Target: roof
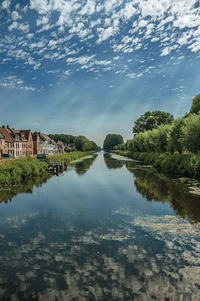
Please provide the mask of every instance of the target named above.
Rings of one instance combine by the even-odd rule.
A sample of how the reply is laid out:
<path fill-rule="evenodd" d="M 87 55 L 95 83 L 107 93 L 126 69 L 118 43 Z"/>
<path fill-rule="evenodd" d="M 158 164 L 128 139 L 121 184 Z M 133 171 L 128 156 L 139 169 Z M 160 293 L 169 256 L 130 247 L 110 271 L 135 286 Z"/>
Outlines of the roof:
<path fill-rule="evenodd" d="M 29 130 L 19 130 L 20 134 L 24 133 L 26 139 L 28 140 L 29 136 L 31 132 L 30 128 Z"/>
<path fill-rule="evenodd" d="M 47 135 L 43 133 L 40 132 L 40 136 L 41 138 L 49 143 L 56 145 L 56 142 Z"/>
<path fill-rule="evenodd" d="M 13 143 L 16 141 L 14 139 L 6 129 L 7 128 L 4 128 L 0 127 L 0 134 L 4 137 L 6 142 Z"/>
<path fill-rule="evenodd" d="M 57 144 L 57 145 L 61 145 L 64 146 L 65 145 L 62 141 L 58 141 Z"/>

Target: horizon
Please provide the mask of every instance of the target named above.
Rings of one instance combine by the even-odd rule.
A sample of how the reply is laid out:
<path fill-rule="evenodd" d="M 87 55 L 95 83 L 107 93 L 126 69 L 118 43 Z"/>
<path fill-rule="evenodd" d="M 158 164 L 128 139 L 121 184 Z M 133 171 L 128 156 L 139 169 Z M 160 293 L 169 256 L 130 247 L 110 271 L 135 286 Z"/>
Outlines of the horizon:
<path fill-rule="evenodd" d="M 155 0 L 140 1 L 136 0 L 84 0 L 70 1 L 60 0 L 24 0 L 20 1 L 3 0 L 0 6 L 1 19 L 0 42 L 1 74 L 0 89 L 1 107 L 0 111 L 1 123 L 16 128 L 29 128 L 33 131 L 40 131 L 50 134 L 70 134 L 75 136 L 82 135 L 102 146 L 104 139 L 108 133 L 121 134 L 125 140 L 132 138 L 132 128 L 135 120 L 147 111 L 161 110 L 173 114 L 175 118 L 182 116 L 190 109 L 193 97 L 200 93 L 199 85 L 200 71 L 200 25 L 198 19 L 200 11 L 200 5 L 198 1 L 181 0 L 175 3 L 170 0 L 162 2 Z"/>

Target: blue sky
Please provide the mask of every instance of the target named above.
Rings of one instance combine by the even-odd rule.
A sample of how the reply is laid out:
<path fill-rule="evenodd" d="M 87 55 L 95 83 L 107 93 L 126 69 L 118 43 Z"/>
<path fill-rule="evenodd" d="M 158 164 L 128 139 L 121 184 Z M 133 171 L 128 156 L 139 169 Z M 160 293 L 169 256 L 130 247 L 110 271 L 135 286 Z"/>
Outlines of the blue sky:
<path fill-rule="evenodd" d="M 143 113 L 148 110 L 163 110 L 172 113 L 176 118 L 189 111 L 193 97 L 200 92 L 200 1 L 193 0 L 54 0 L 2 0 L 0 4 L 0 116 L 2 125 L 8 123 L 11 127 L 20 128 L 30 128 L 34 131 L 39 130 L 49 133 L 67 133 L 75 135 L 84 135 L 101 145 L 106 133 L 118 133 L 123 135 L 125 139 L 132 137 L 132 128 L 134 121 Z"/>

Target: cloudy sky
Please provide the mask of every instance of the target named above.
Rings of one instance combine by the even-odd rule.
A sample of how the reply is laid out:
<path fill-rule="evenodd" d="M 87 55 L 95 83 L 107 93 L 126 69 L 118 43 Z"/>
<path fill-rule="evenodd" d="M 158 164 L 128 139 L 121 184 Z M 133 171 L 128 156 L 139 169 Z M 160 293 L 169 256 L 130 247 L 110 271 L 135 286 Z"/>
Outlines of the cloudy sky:
<path fill-rule="evenodd" d="M 41 130 L 47 133 L 68 133 L 76 135 L 83 134 L 101 144 L 104 137 L 107 133 L 121 133 L 125 138 L 131 138 L 133 122 L 145 111 L 157 109 L 167 111 L 178 117 L 189 111 L 192 99 L 200 90 L 200 0 L 38 0 L 0 0 L 0 115 L 1 123 L 17 128 L 29 128 L 33 130 Z"/>

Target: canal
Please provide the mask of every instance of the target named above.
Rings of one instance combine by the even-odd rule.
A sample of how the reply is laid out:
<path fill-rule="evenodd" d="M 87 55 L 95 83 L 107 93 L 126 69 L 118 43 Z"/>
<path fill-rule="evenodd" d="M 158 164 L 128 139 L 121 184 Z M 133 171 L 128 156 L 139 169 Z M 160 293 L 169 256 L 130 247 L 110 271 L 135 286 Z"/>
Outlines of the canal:
<path fill-rule="evenodd" d="M 156 300 L 162 301 L 200 300 L 200 205 L 199 184 L 185 179 L 174 180 L 157 173 L 150 166 L 143 166 L 132 160 L 112 154 L 101 152 L 74 162 L 63 174 L 28 185 L 14 194 L 5 192 L 0 194 L 0 300 L 40 300 L 91 301 L 95 300 L 104 301 L 121 300 L 126 301 L 139 300 L 143 301 Z"/>

